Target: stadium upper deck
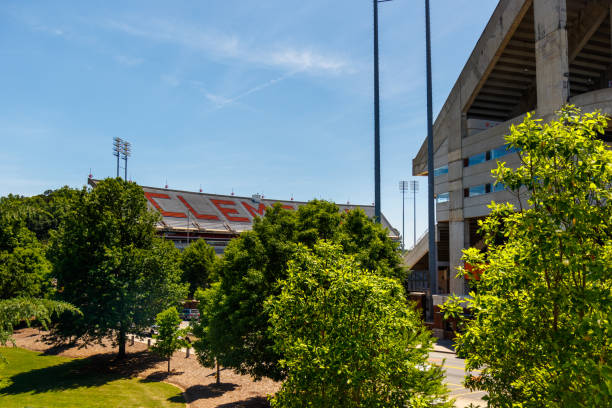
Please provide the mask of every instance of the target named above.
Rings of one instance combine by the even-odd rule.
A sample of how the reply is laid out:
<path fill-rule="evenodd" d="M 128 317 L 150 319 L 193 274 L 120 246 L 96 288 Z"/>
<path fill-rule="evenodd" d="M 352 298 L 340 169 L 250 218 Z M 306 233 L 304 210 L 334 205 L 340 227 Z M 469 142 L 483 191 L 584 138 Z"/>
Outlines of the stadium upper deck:
<path fill-rule="evenodd" d="M 220 195 L 142 186 L 150 208 L 156 210 L 163 216 L 157 227 L 159 232 L 165 237 L 174 241 L 175 245 L 180 248 L 184 248 L 191 241 L 202 238 L 212 245 L 218 253 L 222 252 L 229 241 L 244 231 L 251 229 L 255 217 L 264 215 L 265 209 L 276 203 L 280 203 L 284 209 L 295 210 L 307 203 L 290 200 L 280 200 L 268 199 L 255 195 L 251 197 L 242 197 L 230 195 Z M 369 217 L 374 217 L 374 207 L 370 205 L 360 205 L 338 204 L 340 211 L 347 211 L 357 208 L 362 208 Z M 389 232 L 389 236 L 395 240 L 399 240 L 399 231 L 392 227 L 383 214 L 382 224 Z M 94 188 L 99 180 L 89 179 L 89 184 Z"/>

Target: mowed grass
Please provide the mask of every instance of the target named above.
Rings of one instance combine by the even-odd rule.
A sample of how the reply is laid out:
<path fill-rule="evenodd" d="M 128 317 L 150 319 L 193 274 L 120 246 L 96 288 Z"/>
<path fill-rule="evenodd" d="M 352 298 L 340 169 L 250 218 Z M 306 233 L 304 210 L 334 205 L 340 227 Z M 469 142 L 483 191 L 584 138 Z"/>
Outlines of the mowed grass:
<path fill-rule="evenodd" d="M 0 364 L 0 408 L 25 407 L 35 408 L 50 407 L 101 407 L 105 408 L 118 407 L 170 407 L 175 408 L 186 407 L 180 389 L 169 384 L 144 380 L 139 378 L 126 378 L 99 368 L 88 366 L 87 360 L 47 355 L 23 349 L 21 348 L 0 348 L 0 352 L 8 362 Z"/>

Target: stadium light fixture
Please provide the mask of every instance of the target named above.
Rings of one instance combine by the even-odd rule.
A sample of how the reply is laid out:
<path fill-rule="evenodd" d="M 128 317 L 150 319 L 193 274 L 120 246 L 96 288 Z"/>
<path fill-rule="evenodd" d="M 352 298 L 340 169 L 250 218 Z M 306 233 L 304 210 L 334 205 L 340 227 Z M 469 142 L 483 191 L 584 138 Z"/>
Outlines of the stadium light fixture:
<path fill-rule="evenodd" d="M 119 178 L 119 166 L 120 156 L 122 149 L 123 141 L 122 139 L 118 137 L 114 137 L 113 140 L 113 155 L 117 157 L 117 168 L 116 177 Z"/>
<path fill-rule="evenodd" d="M 405 192 L 408 191 L 409 187 L 409 182 L 407 181 L 400 181 L 399 184 L 399 189 L 402 194 L 402 250 L 405 250 Z"/>
<path fill-rule="evenodd" d="M 413 194 L 413 247 L 417 246 L 416 245 L 416 194 L 419 190 L 419 181 L 417 180 L 411 180 L 410 183 L 410 190 Z"/>
<path fill-rule="evenodd" d="M 121 151 L 122 157 L 124 161 L 124 178 L 127 182 L 127 163 L 128 159 L 131 155 L 131 146 L 130 142 L 126 141 L 123 141 L 123 143 Z"/>

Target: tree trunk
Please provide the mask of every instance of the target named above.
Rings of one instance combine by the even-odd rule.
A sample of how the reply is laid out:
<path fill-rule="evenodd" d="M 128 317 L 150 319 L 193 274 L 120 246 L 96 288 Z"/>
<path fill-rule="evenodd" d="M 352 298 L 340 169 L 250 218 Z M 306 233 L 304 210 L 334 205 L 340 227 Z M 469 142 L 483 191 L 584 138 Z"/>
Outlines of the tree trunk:
<path fill-rule="evenodd" d="M 219 360 L 215 359 L 216 369 L 216 384 L 219 385 L 220 383 L 220 371 L 218 361 Z"/>
<path fill-rule="evenodd" d="M 170 372 L 170 363 L 171 357 L 169 357 L 168 360 L 168 366 L 167 371 Z"/>
<path fill-rule="evenodd" d="M 120 324 L 118 336 L 118 343 L 119 347 L 118 356 L 120 358 L 124 358 L 126 355 L 126 345 L 127 337 L 125 329 L 123 325 L 124 324 Z"/>

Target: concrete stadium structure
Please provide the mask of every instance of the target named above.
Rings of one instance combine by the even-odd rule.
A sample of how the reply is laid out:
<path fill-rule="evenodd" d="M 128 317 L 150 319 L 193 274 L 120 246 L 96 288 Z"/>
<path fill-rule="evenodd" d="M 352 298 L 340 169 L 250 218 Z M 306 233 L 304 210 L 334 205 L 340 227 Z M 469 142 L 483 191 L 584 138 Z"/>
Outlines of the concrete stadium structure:
<path fill-rule="evenodd" d="M 252 224 L 255 217 L 264 215 L 265 209 L 270 207 L 276 203 L 280 203 L 284 209 L 295 210 L 307 203 L 290 200 L 279 200 L 267 199 L 256 194 L 251 197 L 240 197 L 232 195 L 220 195 L 142 186 L 144 194 L 148 201 L 149 208 L 157 211 L 163 216 L 157 227 L 158 233 L 168 239 L 172 240 L 179 249 L 185 248 L 189 243 L 199 239 L 205 239 L 215 250 L 218 254 L 222 253 L 230 240 L 238 236 L 241 232 L 252 229 Z M 338 204 L 339 211 L 348 211 L 358 208 L 362 208 L 369 217 L 374 217 L 374 206 L 342 204 Z M 382 226 L 387 229 L 389 237 L 399 243 L 399 231 L 392 227 L 383 214 L 382 219 Z M 90 177 L 88 182 L 94 189 L 98 181 Z"/>
<path fill-rule="evenodd" d="M 590 112 L 598 109 L 607 114 L 612 114 L 612 96 L 611 1 L 595 0 L 501 0 L 497 6 L 435 121 L 434 128 L 434 165 L 437 225 L 436 229 L 439 293 L 465 295 L 468 289 L 463 278 L 455 278 L 456 269 L 461 263 L 462 249 L 483 244 L 477 233 L 477 221 L 488 213 L 487 205 L 492 201 L 516 203 L 519 198 L 495 185 L 491 173 L 498 159 L 513 167 L 519 164 L 518 154 L 506 150 L 503 139 L 512 124 L 521 123 L 527 112 L 534 112 L 535 116 L 548 121 L 563 104 L 570 103 Z M 427 275 L 428 261 L 428 233 L 405 257 L 405 264 L 414 271 L 409 284 L 412 290 L 428 289 Z M 412 164 L 414 177 L 427 175 L 427 144 L 425 140 Z M 434 296 L 434 305 L 442 303 L 446 296 Z M 610 143 L 612 133 L 609 128 L 602 137 Z"/>

